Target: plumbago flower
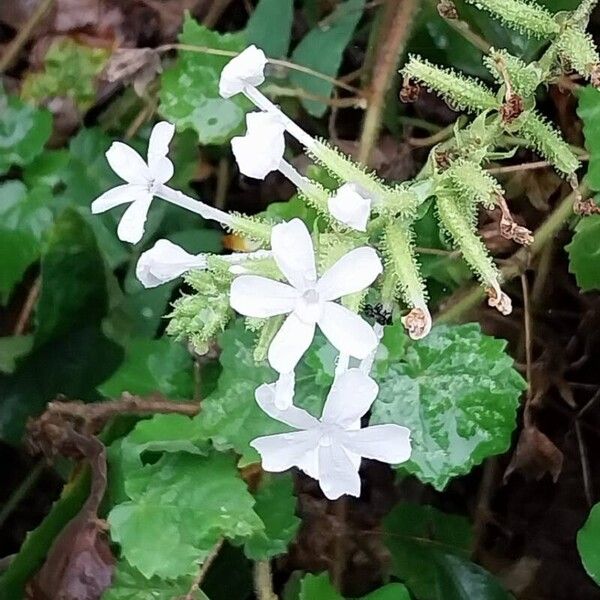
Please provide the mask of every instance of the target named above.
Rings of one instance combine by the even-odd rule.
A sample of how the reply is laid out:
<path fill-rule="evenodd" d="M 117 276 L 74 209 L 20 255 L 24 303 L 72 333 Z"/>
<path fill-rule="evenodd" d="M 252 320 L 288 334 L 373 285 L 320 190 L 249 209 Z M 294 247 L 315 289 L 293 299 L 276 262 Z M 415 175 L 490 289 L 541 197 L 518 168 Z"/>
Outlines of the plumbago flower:
<path fill-rule="evenodd" d="M 256 400 L 263 411 L 273 418 L 296 429 L 294 432 L 258 437 L 249 444 L 261 454 L 262 466 L 266 471 L 281 472 L 295 466 L 317 481 L 327 498 L 334 500 L 345 494 L 360 496 L 361 483 L 358 473 L 362 457 L 393 464 L 404 463 L 411 455 L 410 431 L 406 428 L 392 423 L 360 428 L 360 421 L 370 408 L 378 393 L 378 386 L 370 377 L 358 369 L 350 369 L 336 378 L 324 405 L 321 417 L 317 419 L 304 410 L 294 406 L 280 411 L 275 402 L 276 391 L 273 384 L 264 384 L 256 390 Z"/>
<path fill-rule="evenodd" d="M 174 165 L 167 156 L 169 144 L 173 137 L 175 130 L 174 126 L 167 122 L 159 122 L 154 127 L 151 133 L 148 147 L 147 162 L 131 147 L 121 142 L 114 142 L 106 153 L 106 157 L 113 171 L 127 183 L 107 191 L 93 202 L 91 208 L 94 214 L 101 213 L 120 205 L 130 203 L 122 217 L 117 230 L 119 239 L 135 244 L 142 238 L 147 215 L 153 198 L 160 186 L 170 180 L 174 172 Z"/>
<path fill-rule="evenodd" d="M 313 243 L 305 224 L 299 218 L 273 227 L 271 245 L 274 260 L 289 284 L 258 276 L 244 274 L 233 281 L 230 293 L 230 302 L 233 309 L 246 316 L 264 318 L 280 315 L 288 315 L 282 326 L 271 342 L 268 352 L 268 361 L 277 372 L 286 374 L 292 372 L 302 356 L 311 344 L 317 325 L 332 344 L 342 353 L 361 359 L 366 358 L 379 342 L 371 326 L 358 315 L 334 301 L 346 295 L 361 291 L 370 286 L 382 271 L 382 264 L 374 249 L 369 247 L 363 247 L 352 250 L 339 260 L 318 279 L 317 275 Z"/>
<path fill-rule="evenodd" d="M 191 270 L 203 270 L 208 268 L 208 260 L 211 255 L 203 253 L 195 255 L 189 253 L 179 246 L 165 239 L 161 239 L 156 242 L 152 248 L 142 253 L 136 266 L 136 276 L 145 288 L 151 288 L 162 285 L 179 277 Z M 242 264 L 248 260 L 270 258 L 272 252 L 265 250 L 259 250 L 253 252 L 241 253 L 219 256 L 220 260 L 231 264 L 230 271 L 234 274 L 245 272 Z"/>

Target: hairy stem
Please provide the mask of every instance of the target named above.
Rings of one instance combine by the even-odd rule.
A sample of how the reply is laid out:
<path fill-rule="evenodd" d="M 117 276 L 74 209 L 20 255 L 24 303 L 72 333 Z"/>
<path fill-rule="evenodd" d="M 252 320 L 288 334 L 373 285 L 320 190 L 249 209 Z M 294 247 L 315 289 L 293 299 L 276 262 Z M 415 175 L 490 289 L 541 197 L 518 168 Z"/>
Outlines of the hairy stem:
<path fill-rule="evenodd" d="M 258 600 L 277 600 L 278 596 L 274 593 L 273 588 L 271 566 L 269 561 L 256 561 L 254 564 L 254 584 L 256 596 Z"/>

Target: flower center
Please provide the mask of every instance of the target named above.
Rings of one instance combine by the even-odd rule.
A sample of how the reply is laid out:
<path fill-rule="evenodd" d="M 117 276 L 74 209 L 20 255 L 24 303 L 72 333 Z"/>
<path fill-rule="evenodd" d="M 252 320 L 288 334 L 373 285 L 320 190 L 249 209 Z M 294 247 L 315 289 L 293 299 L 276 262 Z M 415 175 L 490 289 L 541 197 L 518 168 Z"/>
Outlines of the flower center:
<path fill-rule="evenodd" d="M 159 183 L 153 179 L 150 179 L 147 184 L 147 188 L 148 192 L 154 195 L 157 189 L 158 189 Z"/>
<path fill-rule="evenodd" d="M 310 287 L 303 292 L 297 302 L 295 312 L 300 320 L 307 323 L 316 323 L 321 315 L 322 308 L 322 304 L 317 291 L 314 287 Z"/>

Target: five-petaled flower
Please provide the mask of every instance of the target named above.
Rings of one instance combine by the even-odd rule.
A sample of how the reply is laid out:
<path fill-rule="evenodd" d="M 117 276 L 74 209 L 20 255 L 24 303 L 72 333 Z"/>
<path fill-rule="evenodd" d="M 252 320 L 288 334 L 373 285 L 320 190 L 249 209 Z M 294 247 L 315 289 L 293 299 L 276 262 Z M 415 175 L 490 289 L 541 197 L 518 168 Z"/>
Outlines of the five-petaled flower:
<path fill-rule="evenodd" d="M 262 466 L 266 471 L 281 472 L 295 466 L 318 481 L 326 497 L 333 500 L 344 494 L 359 496 L 361 485 L 358 472 L 362 457 L 393 464 L 399 464 L 409 459 L 411 454 L 410 430 L 397 424 L 383 424 L 360 428 L 361 417 L 367 413 L 378 393 L 378 385 L 359 369 L 349 369 L 335 380 L 324 405 L 320 419 L 316 418 L 303 409 L 293 406 L 281 411 L 276 405 L 274 384 L 264 384 L 256 390 L 256 400 L 263 411 L 273 418 L 298 430 L 293 432 L 270 435 L 256 438 L 249 444 L 261 454 Z"/>
<path fill-rule="evenodd" d="M 149 208 L 156 191 L 172 177 L 174 172 L 174 165 L 167 156 L 169 144 L 174 134 L 174 126 L 167 122 L 158 122 L 151 132 L 148 149 L 147 162 L 131 147 L 121 142 L 114 142 L 106 153 L 106 157 L 113 171 L 127 183 L 108 190 L 93 202 L 91 208 L 94 214 L 103 212 L 122 204 L 130 203 L 120 221 L 117 231 L 119 239 L 135 244 L 142 238 Z"/>
<path fill-rule="evenodd" d="M 381 261 L 373 248 L 363 247 L 352 250 L 340 259 L 319 278 L 317 276 L 313 243 L 306 225 L 298 218 L 272 227 L 271 247 L 274 259 L 289 284 L 254 275 L 241 275 L 233 281 L 230 293 L 230 304 L 238 313 L 252 317 L 265 318 L 284 314 L 288 315 L 282 326 L 271 342 L 268 352 L 268 359 L 272 367 L 280 373 L 288 373 L 292 371 L 313 340 L 316 324 L 339 352 L 361 359 L 365 358 L 377 347 L 378 339 L 371 326 L 357 314 L 334 301 L 346 295 L 361 291 L 370 286 L 382 271 Z"/>

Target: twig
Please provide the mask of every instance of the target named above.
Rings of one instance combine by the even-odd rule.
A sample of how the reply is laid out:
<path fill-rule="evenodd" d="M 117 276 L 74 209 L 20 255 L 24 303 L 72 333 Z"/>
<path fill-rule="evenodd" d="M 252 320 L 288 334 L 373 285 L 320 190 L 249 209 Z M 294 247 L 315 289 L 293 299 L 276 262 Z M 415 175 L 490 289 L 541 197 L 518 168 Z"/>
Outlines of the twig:
<path fill-rule="evenodd" d="M 368 164 L 373 149 L 376 143 L 381 128 L 383 113 L 386 97 L 395 76 L 397 65 L 410 33 L 414 14 L 417 8 L 417 0 L 388 0 L 382 9 L 384 13 L 382 17 L 376 45 L 378 49 L 373 68 L 368 94 L 369 101 L 367 111 L 364 118 L 362 131 L 359 145 L 358 160 L 364 164 Z"/>
<path fill-rule="evenodd" d="M 224 543 L 224 538 L 220 538 L 213 547 L 208 555 L 203 562 L 198 574 L 194 580 L 184 600 L 194 600 L 194 592 L 200 588 L 206 575 L 214 561 L 217 557 Z"/>
<path fill-rule="evenodd" d="M 28 323 L 40 293 L 41 287 L 41 278 L 39 275 L 35 280 L 30 289 L 23 306 L 19 314 L 13 333 L 15 336 L 22 335 Z"/>
<path fill-rule="evenodd" d="M 342 98 L 334 97 L 330 98 L 307 92 L 301 88 L 290 88 L 271 84 L 265 87 L 264 91 L 266 95 L 281 97 L 292 97 L 320 102 L 336 108 L 356 108 L 363 109 L 367 107 L 367 102 L 365 98 L 361 97 L 348 97 Z"/>
<path fill-rule="evenodd" d="M 473 560 L 477 560 L 485 532 L 485 527 L 490 519 L 490 502 L 493 488 L 498 476 L 499 466 L 496 457 L 491 457 L 485 462 L 481 482 L 477 494 L 477 499 L 474 517 L 472 551 L 471 553 Z"/>
<path fill-rule="evenodd" d="M 529 292 L 527 278 L 525 274 L 521 274 L 521 280 L 524 308 L 523 312 L 524 324 L 524 342 L 526 366 L 527 392 L 523 415 L 523 421 L 526 428 L 532 426 L 532 412 L 531 401 L 533 396 L 532 391 L 532 346 L 531 323 Z"/>
<path fill-rule="evenodd" d="M 346 83 L 343 80 L 334 78 L 305 66 L 294 63 L 286 60 L 269 58 L 267 62 L 278 66 L 304 73 L 323 80 L 357 95 L 362 95 L 362 90 Z M 167 44 L 157 47 L 156 51 L 160 53 L 175 50 L 188 51 L 233 58 L 239 54 L 238 52 L 218 49 L 202 46 L 175 43 L 171 44 Z"/>
<path fill-rule="evenodd" d="M 579 419 L 577 418 L 574 423 L 580 456 L 582 471 L 582 475 L 586 500 L 590 509 L 593 505 L 593 495 L 591 485 L 591 481 L 588 457 L 581 430 L 581 425 Z"/>
<path fill-rule="evenodd" d="M 54 3 L 54 0 L 42 0 L 26 22 L 10 43 L 5 50 L 3 55 L 0 59 L 0 73 L 5 72 L 11 65 L 20 51 L 27 42 L 33 31 L 37 25 Z"/>
<path fill-rule="evenodd" d="M 509 259 L 501 270 L 502 277 L 506 281 L 513 279 L 523 273 L 523 265 L 527 264 L 528 258 L 534 258 L 563 226 L 573 214 L 573 206 L 577 198 L 589 196 L 590 190 L 584 180 L 578 189 L 566 196 L 545 222 L 535 231 L 533 243 L 527 248 L 521 248 Z M 486 294 L 480 286 L 471 286 L 468 290 L 456 293 L 454 297 L 459 299 L 454 301 L 450 300 L 445 308 L 436 317 L 436 322 L 453 322 L 461 319 L 463 315 L 474 307 Z"/>
<path fill-rule="evenodd" d="M 254 584 L 256 596 L 258 600 L 277 600 L 278 598 L 273 589 L 271 566 L 269 561 L 256 561 L 254 564 L 253 575 L 254 573 Z"/>
<path fill-rule="evenodd" d="M 489 53 L 491 46 L 487 41 L 472 30 L 467 22 L 457 18 L 447 18 L 443 17 L 448 25 L 462 36 L 474 46 L 485 54 Z M 436 5 L 438 0 L 433 0 Z"/>
<path fill-rule="evenodd" d="M 190 416 L 195 416 L 201 410 L 197 404 L 182 402 L 170 402 L 159 397 L 153 398 L 143 398 L 125 393 L 121 399 L 95 403 L 85 403 L 77 401 L 68 402 L 56 400 L 47 404 L 46 414 L 74 419 L 85 424 L 85 429 L 89 431 L 99 431 L 108 420 L 116 415 L 127 414 L 180 414 Z"/>
<path fill-rule="evenodd" d="M 227 194 L 230 180 L 229 175 L 229 160 L 226 155 L 219 160 L 217 172 L 217 178 L 215 194 L 215 200 L 214 204 L 216 208 L 223 210 L 226 208 L 227 200 Z"/>
<path fill-rule="evenodd" d="M 232 0 L 213 0 L 209 10 L 202 22 L 205 27 L 210 28 L 214 27 L 230 4 L 231 4 Z"/>
<path fill-rule="evenodd" d="M 7 500 L 0 511 L 0 528 L 2 527 L 8 518 L 39 479 L 45 468 L 45 461 L 42 460 L 37 462 L 33 469 L 29 472 L 27 476 L 11 495 Z"/>

